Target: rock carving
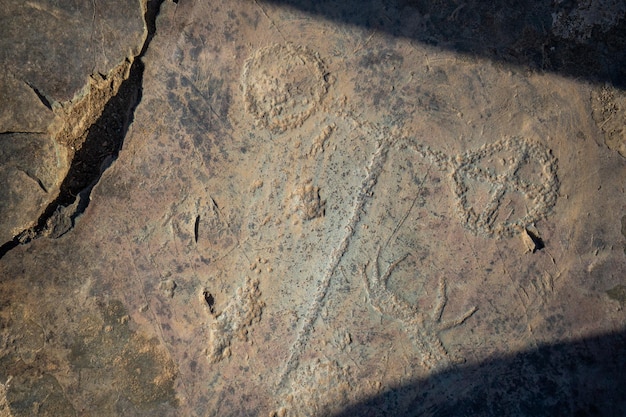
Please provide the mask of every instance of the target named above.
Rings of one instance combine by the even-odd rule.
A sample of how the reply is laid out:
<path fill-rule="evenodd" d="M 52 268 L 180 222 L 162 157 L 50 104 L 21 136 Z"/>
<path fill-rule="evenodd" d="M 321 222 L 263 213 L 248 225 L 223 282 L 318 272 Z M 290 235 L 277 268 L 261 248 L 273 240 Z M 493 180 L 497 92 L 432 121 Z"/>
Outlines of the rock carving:
<path fill-rule="evenodd" d="M 429 370 L 448 366 L 461 359 L 451 360 L 439 337 L 441 332 L 460 326 L 477 311 L 477 307 L 473 307 L 462 315 L 452 320 L 443 321 L 442 316 L 447 302 L 446 283 L 442 277 L 439 282 L 436 306 L 430 314 L 419 311 L 413 306 L 396 296 L 387 286 L 388 281 L 394 270 L 408 255 L 401 257 L 393 262 L 381 276 L 379 269 L 380 257 L 380 247 L 373 265 L 373 271 L 369 276 L 366 272 L 367 265 L 361 271 L 370 302 L 375 309 L 382 314 L 393 318 L 401 322 L 412 341 L 422 356 L 422 364 Z"/>
<path fill-rule="evenodd" d="M 245 62 L 242 75 L 242 84 L 246 110 L 255 117 L 257 121 L 272 131 L 281 132 L 301 125 L 319 106 L 328 89 L 328 75 L 323 63 L 318 54 L 304 47 L 288 44 L 275 44 L 258 50 Z"/>
<path fill-rule="evenodd" d="M 279 379 L 279 386 L 283 386 L 290 376 L 299 366 L 299 362 L 330 287 L 332 278 L 348 248 L 363 215 L 366 201 L 374 196 L 374 190 L 391 146 L 412 150 L 422 157 L 428 159 L 441 169 L 449 171 L 459 219 L 466 228 L 475 234 L 492 238 L 509 237 L 527 230 L 537 221 L 546 217 L 555 204 L 559 185 L 556 173 L 556 160 L 545 145 L 523 138 L 511 137 L 453 156 L 432 149 L 411 138 L 400 138 L 384 134 L 380 129 L 358 121 L 358 117 L 349 114 L 355 123 L 365 128 L 378 145 L 366 170 L 366 174 L 356 195 L 351 214 L 346 224 L 344 236 L 332 252 L 311 304 L 290 351 L 289 357 Z M 277 44 L 258 50 L 245 62 L 242 78 L 246 110 L 270 131 L 281 132 L 298 127 L 317 109 L 328 89 L 327 73 L 319 56 L 307 48 L 290 44 Z M 393 262 L 382 275 L 379 270 L 380 247 L 373 265 L 373 272 L 368 275 L 364 266 L 362 270 L 365 286 L 371 305 L 382 314 L 400 321 L 422 357 L 422 364 L 429 369 L 454 364 L 439 337 L 439 333 L 459 326 L 475 313 L 478 307 L 473 307 L 455 320 L 443 321 L 442 316 L 447 300 L 445 279 L 440 277 L 436 305 L 431 313 L 421 311 L 397 297 L 388 287 L 387 283 L 394 270 L 407 256 L 402 257 Z M 305 221 L 323 215 L 324 203 L 319 196 L 319 189 L 310 183 L 298 188 L 299 208 Z M 324 148 L 326 142 L 335 129 L 334 124 L 328 126 L 315 141 L 308 155 L 314 155 Z"/>
<path fill-rule="evenodd" d="M 206 289 L 202 291 L 202 300 L 206 302 L 213 318 L 211 325 L 211 338 L 208 353 L 208 358 L 211 363 L 215 363 L 230 356 L 231 352 L 230 347 L 233 336 L 236 336 L 243 340 L 247 340 L 248 328 L 255 322 L 259 322 L 264 304 L 260 299 L 260 292 L 258 288 L 259 282 L 248 277 L 247 276 L 244 285 L 236 290 L 236 294 L 221 313 L 213 315 L 213 306 L 209 302 Z"/>
<path fill-rule="evenodd" d="M 478 235 L 490 237 L 510 237 L 520 233 L 537 221 L 546 217 L 556 202 L 559 184 L 556 172 L 556 160 L 545 145 L 524 138 L 510 137 L 452 157 L 431 149 L 427 146 L 410 141 L 404 143 L 423 157 L 450 171 L 460 219 L 467 229 Z M 481 209 L 471 202 L 475 190 L 472 185 L 488 187 L 485 206 Z M 505 197 L 520 196 L 524 207 L 513 207 L 505 216 L 503 204 Z M 516 212 L 525 210 L 523 214 Z"/>

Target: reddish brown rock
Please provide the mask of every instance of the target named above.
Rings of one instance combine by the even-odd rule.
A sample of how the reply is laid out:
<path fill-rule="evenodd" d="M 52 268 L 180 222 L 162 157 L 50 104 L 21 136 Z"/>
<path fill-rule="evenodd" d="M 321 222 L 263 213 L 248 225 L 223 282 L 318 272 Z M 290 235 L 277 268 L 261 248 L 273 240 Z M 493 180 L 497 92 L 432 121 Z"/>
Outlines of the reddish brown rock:
<path fill-rule="evenodd" d="M 0 260 L 2 306 L 0 318 L 0 406 L 19 416 L 45 407 L 42 396 L 22 394 L 37 385 L 23 375 L 42 375 L 52 402 L 66 413 L 117 415 L 491 415 L 620 414 L 626 407 L 620 388 L 625 382 L 623 280 L 626 263 L 623 229 L 625 158 L 606 145 L 590 101 L 600 87 L 552 74 L 538 74 L 441 49 L 367 27 L 322 19 L 300 10 L 262 2 L 163 2 L 154 36 L 145 53 L 141 97 L 119 155 L 94 186 L 88 207 L 59 239 L 40 238 L 11 250 Z M 381 14 L 358 8 L 372 19 L 401 18 L 393 7 Z"/>

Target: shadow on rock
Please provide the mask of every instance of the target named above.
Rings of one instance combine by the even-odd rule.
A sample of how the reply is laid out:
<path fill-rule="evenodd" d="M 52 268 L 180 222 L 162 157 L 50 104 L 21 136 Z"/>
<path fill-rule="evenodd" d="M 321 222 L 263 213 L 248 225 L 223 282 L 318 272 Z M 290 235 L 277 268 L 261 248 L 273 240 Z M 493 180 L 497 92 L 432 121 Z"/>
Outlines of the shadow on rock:
<path fill-rule="evenodd" d="M 482 0 L 461 1 L 457 0 L 395 0 L 384 2 L 377 0 L 355 1 L 326 0 L 315 2 L 300 0 L 266 0 L 267 2 L 291 7 L 335 21 L 397 36 L 413 39 L 419 42 L 468 55 L 481 57 L 526 69 L 548 71 L 571 77 L 582 78 L 592 82 L 607 82 L 621 88 L 626 88 L 626 3 L 617 1 L 579 2 L 574 1 L 528 0 L 521 1 L 505 0 L 488 1 Z"/>
<path fill-rule="evenodd" d="M 390 389 L 377 396 L 350 407 L 334 417 L 363 416 L 606 416 L 626 416 L 626 348 L 626 332 L 622 332 L 573 342 L 542 346 L 537 349 L 498 359 L 489 360 L 479 364 L 449 369 L 424 380 L 417 380 L 409 384 Z"/>

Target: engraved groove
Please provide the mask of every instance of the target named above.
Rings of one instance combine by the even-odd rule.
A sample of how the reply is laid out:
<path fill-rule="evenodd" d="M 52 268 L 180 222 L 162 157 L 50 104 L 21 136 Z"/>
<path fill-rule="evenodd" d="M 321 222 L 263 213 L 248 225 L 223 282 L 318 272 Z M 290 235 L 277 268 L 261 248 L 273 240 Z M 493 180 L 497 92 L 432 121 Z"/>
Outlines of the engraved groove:
<path fill-rule="evenodd" d="M 318 54 L 304 47 L 288 43 L 286 44 L 275 44 L 258 50 L 245 62 L 242 77 L 243 92 L 246 110 L 255 117 L 258 122 L 270 130 L 280 132 L 299 126 L 316 111 L 328 90 L 328 75 L 323 62 Z"/>

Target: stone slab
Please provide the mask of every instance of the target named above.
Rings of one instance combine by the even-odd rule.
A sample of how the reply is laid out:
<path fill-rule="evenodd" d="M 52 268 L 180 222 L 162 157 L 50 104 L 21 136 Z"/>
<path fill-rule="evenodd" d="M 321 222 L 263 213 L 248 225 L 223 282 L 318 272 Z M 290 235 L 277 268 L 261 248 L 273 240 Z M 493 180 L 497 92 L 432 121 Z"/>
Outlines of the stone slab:
<path fill-rule="evenodd" d="M 617 389 L 624 381 L 624 274 L 626 263 L 624 224 L 626 160 L 607 144 L 593 106 L 602 86 L 464 56 L 365 27 L 343 25 L 294 9 L 264 2 L 233 1 L 222 4 L 182 1 L 162 3 L 156 34 L 145 55 L 142 98 L 118 159 L 107 169 L 93 191 L 88 208 L 70 232 L 57 239 L 39 239 L 10 251 L 0 261 L 2 297 L 0 375 L 8 411 L 25 416 L 34 409 L 56 415 L 403 415 L 570 415 L 581 413 L 620 414 L 626 407 L 626 399 Z"/>

